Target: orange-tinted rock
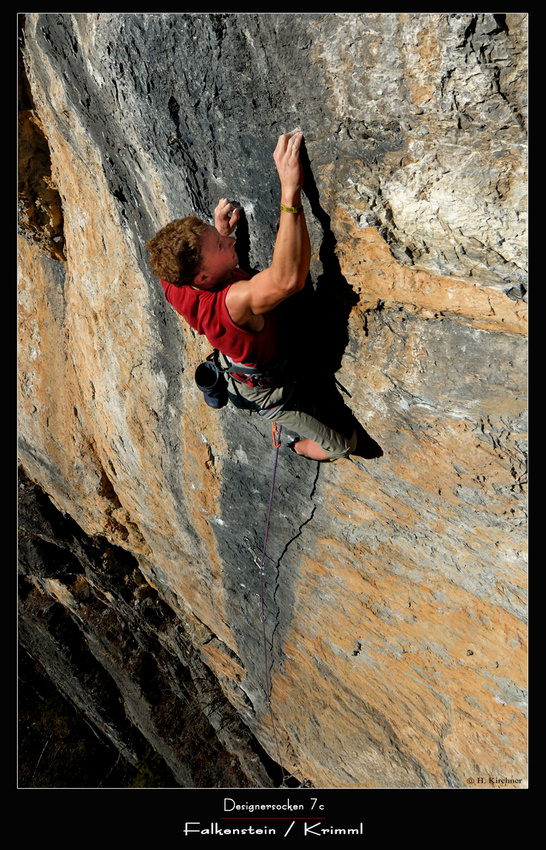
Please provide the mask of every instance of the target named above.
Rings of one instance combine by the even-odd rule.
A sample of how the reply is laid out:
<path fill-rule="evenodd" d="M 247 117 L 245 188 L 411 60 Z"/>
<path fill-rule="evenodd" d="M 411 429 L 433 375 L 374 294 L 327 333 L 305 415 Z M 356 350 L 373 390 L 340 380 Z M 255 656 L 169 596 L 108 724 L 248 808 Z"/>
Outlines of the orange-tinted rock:
<path fill-rule="evenodd" d="M 20 460 L 27 473 L 91 538 L 103 537 L 133 554 L 145 579 L 172 608 L 202 661 L 217 679 L 226 698 L 272 759 L 319 788 L 463 788 L 483 777 L 504 777 L 526 786 L 526 526 L 525 521 L 526 303 L 523 299 L 524 209 L 522 70 L 525 17 L 460 14 L 250 16 L 35 13 L 27 16 L 25 54 L 34 109 L 49 144 L 52 178 L 62 205 L 65 263 L 46 257 L 22 237 L 19 268 Z M 147 266 L 143 244 L 157 225 L 200 204 L 204 215 L 217 196 L 237 193 L 247 212 L 251 259 L 265 261 L 274 240 L 276 201 L 270 146 L 293 101 L 309 125 L 308 153 L 314 182 L 305 201 L 313 242 L 313 286 L 293 310 L 313 306 L 306 334 L 316 347 L 318 370 L 336 365 L 343 398 L 360 427 L 360 451 L 353 459 L 317 467 L 281 449 L 265 574 L 266 628 L 278 749 L 266 699 L 257 565 L 263 539 L 273 460 L 270 424 L 230 407 L 217 412 L 207 408 L 193 382 L 195 367 L 210 349 L 172 312 Z M 196 36 L 196 66 L 204 74 L 203 44 L 219 99 L 211 103 L 198 77 L 177 76 L 159 60 L 156 46 L 170 44 L 178 64 Z M 479 41 L 502 72 L 504 95 L 481 101 L 489 66 L 479 66 L 468 40 Z M 452 154 L 456 146 L 464 161 L 489 168 L 473 199 Z M 57 575 L 41 588 L 69 610 L 73 600 Z M 257 89 L 254 109 L 235 122 L 248 87 Z M 408 70 L 408 101 L 396 87 Z M 464 89 L 469 61 L 476 79 Z M 303 75 L 301 62 L 310 63 L 315 76 Z M 375 90 L 367 112 L 361 98 Z M 271 83 L 261 72 L 275 65 Z M 488 216 L 490 232 L 480 243 Z"/>

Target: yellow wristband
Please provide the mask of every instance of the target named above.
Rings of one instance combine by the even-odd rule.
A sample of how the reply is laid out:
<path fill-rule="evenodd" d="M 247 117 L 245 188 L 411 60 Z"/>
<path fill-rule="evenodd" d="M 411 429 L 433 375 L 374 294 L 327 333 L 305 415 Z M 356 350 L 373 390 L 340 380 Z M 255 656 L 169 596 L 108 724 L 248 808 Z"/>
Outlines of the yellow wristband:
<path fill-rule="evenodd" d="M 281 202 L 280 207 L 281 211 L 296 214 L 301 211 L 303 210 L 303 206 L 295 207 L 283 205 Z"/>

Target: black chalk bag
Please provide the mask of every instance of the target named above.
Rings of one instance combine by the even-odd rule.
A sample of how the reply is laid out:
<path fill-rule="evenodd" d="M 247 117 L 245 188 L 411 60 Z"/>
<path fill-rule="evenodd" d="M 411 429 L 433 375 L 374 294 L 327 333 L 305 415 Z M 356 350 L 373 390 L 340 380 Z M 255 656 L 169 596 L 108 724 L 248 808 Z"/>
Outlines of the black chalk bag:
<path fill-rule="evenodd" d="M 214 352 L 204 362 L 200 363 L 195 372 L 195 382 L 200 391 L 203 392 L 205 403 L 216 410 L 226 406 L 228 399 L 227 383 L 222 371 L 216 366 Z"/>

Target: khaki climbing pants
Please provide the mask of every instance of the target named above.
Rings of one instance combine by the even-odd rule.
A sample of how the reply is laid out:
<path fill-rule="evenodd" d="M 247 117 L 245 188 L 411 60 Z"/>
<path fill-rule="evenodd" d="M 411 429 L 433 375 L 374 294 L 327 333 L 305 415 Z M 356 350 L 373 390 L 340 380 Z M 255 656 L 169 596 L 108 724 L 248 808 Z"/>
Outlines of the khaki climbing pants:
<path fill-rule="evenodd" d="M 298 398 L 298 388 L 294 385 L 271 388 L 253 387 L 235 380 L 230 375 L 228 382 L 230 396 L 236 405 L 241 398 L 247 408 L 256 412 L 264 418 L 274 421 L 302 439 L 307 438 L 317 443 L 330 459 L 346 457 L 356 449 L 356 432 L 352 432 L 349 436 L 343 434 L 323 421 L 321 421 L 305 409 L 305 403 Z"/>

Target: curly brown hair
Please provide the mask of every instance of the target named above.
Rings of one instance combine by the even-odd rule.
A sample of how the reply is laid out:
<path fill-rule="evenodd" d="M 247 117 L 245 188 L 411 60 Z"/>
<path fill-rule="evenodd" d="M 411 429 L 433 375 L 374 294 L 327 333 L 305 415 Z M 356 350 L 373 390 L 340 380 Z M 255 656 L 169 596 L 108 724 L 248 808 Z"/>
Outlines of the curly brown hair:
<path fill-rule="evenodd" d="M 146 243 L 151 267 L 155 275 L 161 279 L 178 287 L 191 283 L 200 269 L 202 260 L 201 249 L 203 235 L 208 225 L 198 217 L 193 215 L 172 221 L 164 227 Z"/>

